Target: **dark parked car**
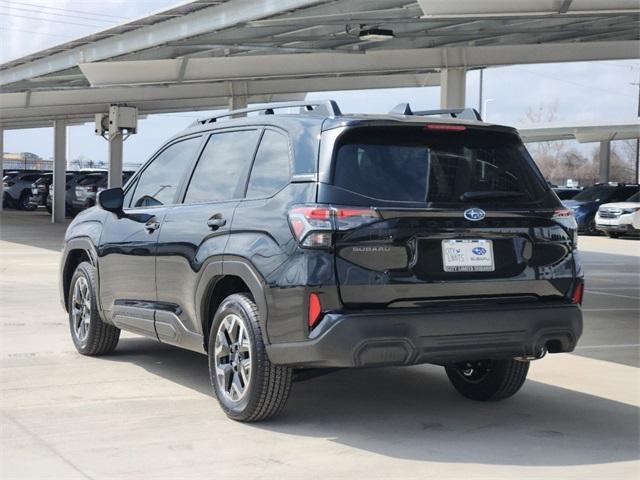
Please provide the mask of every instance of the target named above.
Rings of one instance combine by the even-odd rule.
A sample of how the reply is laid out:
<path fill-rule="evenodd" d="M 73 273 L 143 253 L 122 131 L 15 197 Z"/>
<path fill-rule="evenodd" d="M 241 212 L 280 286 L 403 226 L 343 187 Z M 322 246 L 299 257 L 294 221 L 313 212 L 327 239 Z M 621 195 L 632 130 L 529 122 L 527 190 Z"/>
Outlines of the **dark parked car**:
<path fill-rule="evenodd" d="M 39 206 L 47 206 L 47 197 L 49 192 L 49 188 L 52 184 L 53 180 L 53 173 L 45 173 L 36 180 L 31 186 L 31 193 L 29 198 L 29 202 L 35 209 Z M 69 177 L 70 173 L 67 173 L 67 178 Z"/>
<path fill-rule="evenodd" d="M 79 171 L 67 172 L 67 175 L 65 187 L 65 205 L 66 215 L 71 216 L 75 215 L 77 212 L 74 206 L 74 201 L 76 197 L 76 185 L 88 175 L 98 172 L 101 173 L 104 171 L 88 170 L 81 170 Z M 51 212 L 52 208 L 52 202 L 53 188 L 50 184 L 46 203 L 48 211 Z"/>
<path fill-rule="evenodd" d="M 586 188 L 577 195 L 571 199 L 563 202 L 564 205 L 573 210 L 578 226 L 579 232 L 591 235 L 596 235 L 601 234 L 596 227 L 596 214 L 600 206 L 607 203 L 620 202 L 625 200 L 634 194 L 639 191 L 639 186 L 630 184 L 605 183 L 607 184 L 597 184 L 592 187 Z"/>
<path fill-rule="evenodd" d="M 567 200 L 571 199 L 583 190 L 581 188 L 573 187 L 554 187 L 553 190 L 556 194 L 560 200 Z"/>
<path fill-rule="evenodd" d="M 82 212 L 71 223 L 66 234 L 60 280 L 62 302 L 68 312 L 71 337 L 78 351 L 86 355 L 108 354 L 115 349 L 122 329 L 208 355 L 212 387 L 224 412 L 235 420 L 254 421 L 270 418 L 284 407 L 294 376 L 326 369 L 434 363 L 443 366 L 453 386 L 463 395 L 474 400 L 500 400 L 515 394 L 525 381 L 530 361 L 549 353 L 573 351 L 582 331 L 582 269 L 576 254 L 576 225 L 572 213 L 561 205 L 532 160 L 515 130 L 478 121 L 411 115 L 342 115 L 334 102 L 303 104 L 310 112 L 274 116 L 273 111 L 291 104 L 266 106 L 266 114 L 221 122 L 222 116 L 202 121 L 166 142 L 124 187 L 100 192 L 97 207 Z"/>

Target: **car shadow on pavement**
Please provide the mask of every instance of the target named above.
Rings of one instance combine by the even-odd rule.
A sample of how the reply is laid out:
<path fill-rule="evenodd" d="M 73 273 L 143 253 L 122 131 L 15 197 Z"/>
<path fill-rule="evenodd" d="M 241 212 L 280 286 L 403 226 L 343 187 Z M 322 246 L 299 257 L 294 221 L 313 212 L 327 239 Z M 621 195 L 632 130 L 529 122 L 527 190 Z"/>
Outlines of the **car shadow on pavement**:
<path fill-rule="evenodd" d="M 287 406 L 277 418 L 248 427 L 303 437 L 325 438 L 329 441 L 395 458 L 424 461 L 530 466 L 587 465 L 637 460 L 638 454 L 640 409 L 632 405 L 530 380 L 516 396 L 503 402 L 480 403 L 464 399 L 452 389 L 441 367 L 431 366 L 346 370 L 294 384 Z M 103 359 L 135 363 L 153 374 L 211 396 L 206 357 L 143 339 L 123 339 L 115 353 Z"/>

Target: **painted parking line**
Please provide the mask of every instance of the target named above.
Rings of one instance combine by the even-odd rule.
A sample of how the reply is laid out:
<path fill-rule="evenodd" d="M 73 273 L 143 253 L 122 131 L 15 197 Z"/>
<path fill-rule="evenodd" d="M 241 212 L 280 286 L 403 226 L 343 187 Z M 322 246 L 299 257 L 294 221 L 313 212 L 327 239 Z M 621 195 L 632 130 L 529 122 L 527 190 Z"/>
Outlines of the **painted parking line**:
<path fill-rule="evenodd" d="M 581 308 L 582 312 L 630 312 L 628 311 L 634 312 L 638 312 L 638 308 Z"/>
<path fill-rule="evenodd" d="M 632 299 L 636 300 L 640 300 L 640 297 L 636 296 L 625 295 L 599 291 L 591 290 L 585 290 L 586 293 L 593 294 L 610 296 L 620 298 Z"/>
<path fill-rule="evenodd" d="M 594 273 L 586 272 L 585 276 L 588 278 L 598 278 L 598 279 L 602 278 L 615 277 L 628 276 L 636 278 L 638 277 L 638 272 L 621 272 L 601 273 L 603 272 L 598 273 Z"/>
<path fill-rule="evenodd" d="M 597 289 L 598 291 L 617 290 L 640 290 L 640 286 L 598 286 Z"/>
<path fill-rule="evenodd" d="M 607 349 L 630 348 L 639 348 L 640 344 L 613 344 L 609 345 L 597 345 L 583 346 L 579 346 L 574 350 L 600 349 Z"/>

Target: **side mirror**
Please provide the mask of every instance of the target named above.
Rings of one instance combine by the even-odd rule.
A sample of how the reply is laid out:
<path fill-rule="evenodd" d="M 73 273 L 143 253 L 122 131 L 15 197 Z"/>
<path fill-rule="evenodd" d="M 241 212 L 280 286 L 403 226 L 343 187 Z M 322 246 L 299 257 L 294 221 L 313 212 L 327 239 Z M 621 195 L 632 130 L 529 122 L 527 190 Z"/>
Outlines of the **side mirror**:
<path fill-rule="evenodd" d="M 99 207 L 107 211 L 120 215 L 123 213 L 124 193 L 122 188 L 118 187 L 104 190 L 98 193 L 97 198 L 97 203 Z"/>

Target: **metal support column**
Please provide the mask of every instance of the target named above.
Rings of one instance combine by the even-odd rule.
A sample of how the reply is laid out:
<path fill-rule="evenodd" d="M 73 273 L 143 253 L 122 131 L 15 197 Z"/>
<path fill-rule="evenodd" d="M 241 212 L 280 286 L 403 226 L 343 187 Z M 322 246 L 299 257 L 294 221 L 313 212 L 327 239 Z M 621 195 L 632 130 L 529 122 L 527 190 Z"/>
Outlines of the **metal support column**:
<path fill-rule="evenodd" d="M 4 166 L 3 162 L 4 158 L 4 129 L 0 127 L 0 171 L 2 174 L 3 177 L 4 175 Z M 0 212 L 2 211 L 3 207 L 3 198 L 0 198 Z"/>
<path fill-rule="evenodd" d="M 67 159 L 66 157 L 67 143 L 67 125 L 65 120 L 54 120 L 54 154 L 53 177 L 52 214 L 52 223 L 60 223 L 65 221 L 65 198 L 66 194 L 65 183 Z"/>
<path fill-rule="evenodd" d="M 466 69 L 462 68 L 443 68 L 441 71 L 441 97 L 440 108 L 465 108 L 466 86 Z"/>
<path fill-rule="evenodd" d="M 109 139 L 109 154 L 108 177 L 108 188 L 122 187 L 123 165 L 123 137 L 122 133 L 118 133 Z"/>
<path fill-rule="evenodd" d="M 230 111 L 240 109 L 247 108 L 248 104 L 247 97 L 246 95 L 230 95 L 228 103 Z M 247 114 L 240 114 L 238 115 L 234 115 L 233 118 L 243 117 Z"/>
<path fill-rule="evenodd" d="M 610 178 L 610 163 L 611 143 L 608 139 L 607 141 L 600 141 L 600 154 L 599 177 L 599 182 L 604 183 L 609 182 Z"/>

